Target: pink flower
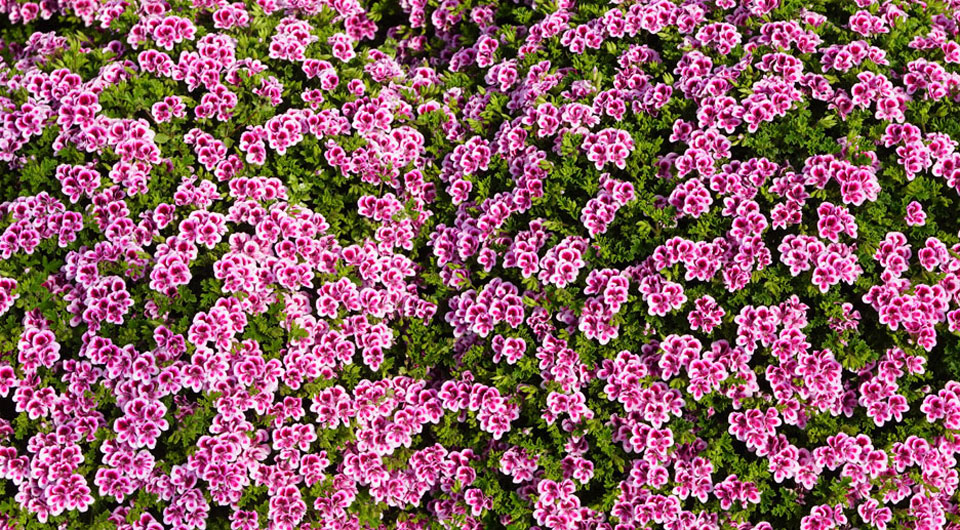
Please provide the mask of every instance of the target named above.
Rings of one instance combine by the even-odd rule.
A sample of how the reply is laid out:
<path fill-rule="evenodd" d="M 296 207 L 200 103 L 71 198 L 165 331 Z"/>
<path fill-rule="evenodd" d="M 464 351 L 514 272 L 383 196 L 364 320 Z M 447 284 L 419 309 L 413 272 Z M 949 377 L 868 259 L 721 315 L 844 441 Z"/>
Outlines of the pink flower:
<path fill-rule="evenodd" d="M 923 210 L 922 205 L 916 201 L 912 201 L 907 208 L 907 214 L 905 218 L 906 223 L 910 226 L 922 226 L 925 224 L 926 214 Z"/>

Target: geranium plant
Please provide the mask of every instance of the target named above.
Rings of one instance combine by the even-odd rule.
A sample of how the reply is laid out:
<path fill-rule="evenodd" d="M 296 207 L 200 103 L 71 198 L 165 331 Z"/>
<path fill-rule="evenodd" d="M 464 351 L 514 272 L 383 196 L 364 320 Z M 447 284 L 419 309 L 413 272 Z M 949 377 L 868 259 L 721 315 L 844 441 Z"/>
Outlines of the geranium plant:
<path fill-rule="evenodd" d="M 960 529 L 960 4 L 955 0 L 254 0 L 0 0 L 0 492 L 0 527 L 162 530 L 510 528 L 549 530 Z"/>

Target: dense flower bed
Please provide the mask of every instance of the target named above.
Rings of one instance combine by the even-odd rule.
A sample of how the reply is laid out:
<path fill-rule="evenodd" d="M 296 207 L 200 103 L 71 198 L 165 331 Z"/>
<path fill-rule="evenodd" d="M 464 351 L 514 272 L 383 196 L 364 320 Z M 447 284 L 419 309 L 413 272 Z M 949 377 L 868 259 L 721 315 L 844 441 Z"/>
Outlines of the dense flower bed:
<path fill-rule="evenodd" d="M 0 233 L 0 526 L 20 528 L 222 529 L 291 528 L 729 529 L 960 528 L 958 459 L 960 441 L 960 1 L 872 0 L 364 0 L 0 0 Z"/>

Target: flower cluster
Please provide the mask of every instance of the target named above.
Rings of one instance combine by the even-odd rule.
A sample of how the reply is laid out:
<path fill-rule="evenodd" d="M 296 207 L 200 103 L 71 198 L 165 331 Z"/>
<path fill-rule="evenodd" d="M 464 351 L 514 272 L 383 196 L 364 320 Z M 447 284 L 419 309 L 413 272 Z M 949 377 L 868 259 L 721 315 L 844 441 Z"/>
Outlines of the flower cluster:
<path fill-rule="evenodd" d="M 635 194 L 632 184 L 607 177 L 601 177 L 601 188 L 596 197 L 587 202 L 581 213 L 580 219 L 591 237 L 595 237 L 606 232 L 610 223 L 614 220 L 617 210 L 634 200 Z"/>
<path fill-rule="evenodd" d="M 595 133 L 588 134 L 584 139 L 582 148 L 587 154 L 587 159 L 594 163 L 599 171 L 609 162 L 621 169 L 626 167 L 626 159 L 634 148 L 634 142 L 629 133 L 619 129 L 608 128 Z"/>

